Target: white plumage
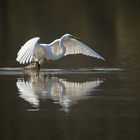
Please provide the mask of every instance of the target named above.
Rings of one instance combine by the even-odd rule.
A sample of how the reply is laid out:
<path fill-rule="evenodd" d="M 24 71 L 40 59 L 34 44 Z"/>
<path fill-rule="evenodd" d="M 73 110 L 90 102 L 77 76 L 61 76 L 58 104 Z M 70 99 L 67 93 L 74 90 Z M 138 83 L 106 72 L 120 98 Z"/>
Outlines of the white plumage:
<path fill-rule="evenodd" d="M 81 54 L 100 59 L 105 60 L 104 58 L 94 51 L 89 47 L 78 40 L 77 39 L 77 38 L 69 34 L 64 34 L 60 39 L 56 39 L 56 40 L 49 44 L 39 44 L 38 41 L 41 38 L 37 37 L 33 38 L 26 42 L 21 48 L 17 54 L 17 56 L 16 60 L 21 64 L 30 63 L 33 61 L 38 62 L 38 64 L 40 64 L 45 60 L 52 60 L 54 61 L 59 59 L 67 55 L 74 54 Z"/>

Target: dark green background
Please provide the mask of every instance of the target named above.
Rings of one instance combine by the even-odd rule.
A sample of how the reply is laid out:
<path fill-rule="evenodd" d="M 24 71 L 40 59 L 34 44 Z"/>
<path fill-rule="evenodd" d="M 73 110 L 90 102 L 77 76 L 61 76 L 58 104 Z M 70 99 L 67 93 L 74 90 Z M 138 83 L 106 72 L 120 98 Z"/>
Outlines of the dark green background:
<path fill-rule="evenodd" d="M 17 52 L 24 43 L 31 38 L 37 36 L 41 37 L 40 43 L 49 43 L 56 39 L 61 37 L 64 33 L 70 33 L 76 36 L 80 37 L 83 42 L 93 48 L 108 60 L 105 63 L 91 59 L 87 57 L 79 56 L 72 57 L 68 56 L 62 60 L 48 64 L 46 65 L 49 67 L 82 67 L 93 67 L 96 63 L 97 66 L 112 67 L 121 67 L 127 69 L 139 69 L 140 55 L 139 56 L 140 48 L 140 38 L 139 40 L 140 32 L 140 22 L 139 18 L 140 12 L 139 8 L 140 4 L 139 0 L 105 0 L 107 1 L 99 0 L 71 0 L 67 1 L 63 0 L 42 0 L 38 1 L 32 0 L 0 0 L 0 5 L 0 66 L 20 66 L 15 60 Z"/>

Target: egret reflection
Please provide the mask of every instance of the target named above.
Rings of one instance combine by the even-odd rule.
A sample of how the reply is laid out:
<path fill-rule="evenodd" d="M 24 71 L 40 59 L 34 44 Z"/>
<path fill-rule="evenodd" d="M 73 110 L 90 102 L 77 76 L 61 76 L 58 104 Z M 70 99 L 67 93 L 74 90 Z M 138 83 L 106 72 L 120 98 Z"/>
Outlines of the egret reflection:
<path fill-rule="evenodd" d="M 52 99 L 54 103 L 58 104 L 61 106 L 61 110 L 68 112 L 70 111 L 70 107 L 76 103 L 80 100 L 84 99 L 88 99 L 90 96 L 91 92 L 95 91 L 98 86 L 100 86 L 101 83 L 103 83 L 104 79 L 97 78 L 93 78 L 92 80 L 87 78 L 87 80 L 84 79 L 82 82 L 80 79 L 80 82 L 74 81 L 68 81 L 68 78 L 64 78 L 66 77 L 64 75 L 63 78 L 59 78 L 58 76 L 53 76 L 49 74 L 46 74 L 39 72 L 40 73 L 32 72 L 27 76 L 27 75 L 21 78 L 18 78 L 16 84 L 19 92 L 19 96 L 32 105 L 32 107 L 39 108 L 40 102 L 42 100 Z"/>

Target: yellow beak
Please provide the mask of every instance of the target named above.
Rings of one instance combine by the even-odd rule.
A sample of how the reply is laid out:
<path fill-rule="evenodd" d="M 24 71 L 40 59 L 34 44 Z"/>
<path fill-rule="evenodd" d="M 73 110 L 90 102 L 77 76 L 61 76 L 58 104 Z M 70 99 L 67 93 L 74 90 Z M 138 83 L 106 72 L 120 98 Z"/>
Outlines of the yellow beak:
<path fill-rule="evenodd" d="M 79 37 L 73 36 L 71 37 L 73 38 L 80 41 L 81 39 Z"/>

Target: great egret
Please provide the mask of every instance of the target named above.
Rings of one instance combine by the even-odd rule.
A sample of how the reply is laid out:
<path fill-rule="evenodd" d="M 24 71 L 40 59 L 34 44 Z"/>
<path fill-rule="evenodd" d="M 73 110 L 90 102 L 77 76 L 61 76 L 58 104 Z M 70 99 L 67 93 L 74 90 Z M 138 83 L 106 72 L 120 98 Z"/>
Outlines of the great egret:
<path fill-rule="evenodd" d="M 55 61 L 67 55 L 72 54 L 81 54 L 100 59 L 105 60 L 104 58 L 90 48 L 86 45 L 79 41 L 77 38 L 70 34 L 65 34 L 59 39 L 54 40 L 52 43 L 48 44 L 39 44 L 38 41 L 41 38 L 37 37 L 33 38 L 26 42 L 21 48 L 17 54 L 17 58 L 16 59 L 20 64 L 31 63 L 33 64 L 26 68 L 40 68 L 40 65 L 46 60 L 51 60 Z"/>

